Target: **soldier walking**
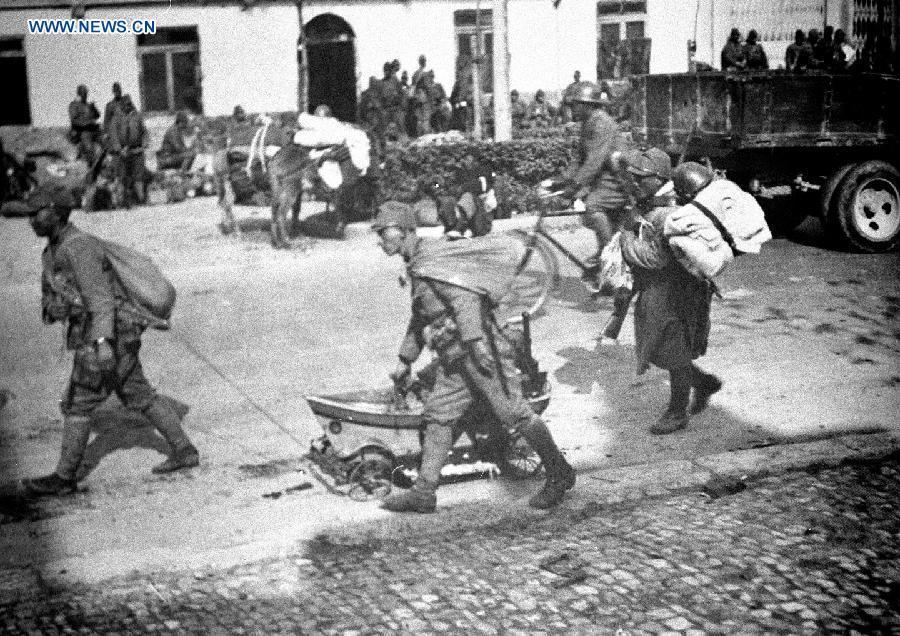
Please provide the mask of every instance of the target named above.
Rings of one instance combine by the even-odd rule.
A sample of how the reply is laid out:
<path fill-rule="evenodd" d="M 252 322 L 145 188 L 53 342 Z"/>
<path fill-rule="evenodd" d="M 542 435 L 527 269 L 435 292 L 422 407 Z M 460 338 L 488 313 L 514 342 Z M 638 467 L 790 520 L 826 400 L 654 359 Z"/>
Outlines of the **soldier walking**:
<path fill-rule="evenodd" d="M 432 513 L 436 507 L 436 492 L 441 472 L 453 443 L 453 426 L 475 402 L 486 402 L 500 424 L 512 434 L 524 437 L 541 459 L 548 476 L 542 489 L 528 501 L 533 508 L 546 509 L 558 504 L 575 483 L 576 475 L 558 448 L 545 424 L 533 411 L 523 397 L 516 376 L 512 347 L 497 324 L 492 298 L 485 292 L 490 274 L 484 267 L 456 268 L 446 254 L 461 243 L 441 239 L 425 240 L 416 235 L 415 215 L 408 205 L 388 201 L 380 207 L 373 228 L 378 232 L 381 249 L 389 256 L 400 255 L 406 262 L 411 281 L 412 316 L 399 352 L 399 363 L 390 377 L 401 386 L 410 375 L 412 365 L 426 345 L 437 353 L 439 363 L 434 387 L 425 399 L 423 417 L 425 426 L 420 469 L 413 488 L 387 497 L 382 504 L 385 509 L 396 512 Z"/>
<path fill-rule="evenodd" d="M 706 353 L 710 328 L 710 310 L 713 288 L 712 282 L 689 273 L 675 258 L 662 231 L 665 218 L 674 208 L 657 208 L 646 213 L 644 219 L 622 233 L 622 255 L 632 269 L 637 297 L 635 312 L 635 348 L 639 374 L 645 372 L 651 364 L 670 372 L 670 399 L 668 407 L 656 423 L 651 426 L 650 432 L 658 435 L 669 434 L 686 427 L 689 420 L 689 406 L 692 387 L 695 398 L 690 413 L 698 413 L 706 407 L 712 395 L 722 388 L 722 382 L 715 376 L 701 370 L 692 361 Z M 699 164 L 687 161 L 674 170 L 673 179 L 678 205 L 685 205 L 713 180 L 713 172 Z"/>
<path fill-rule="evenodd" d="M 199 453 L 185 433 L 171 401 L 158 394 L 145 378 L 138 355 L 145 326 L 127 310 L 127 295 L 107 265 L 103 245 L 99 239 L 82 231 L 68 221 L 75 200 L 64 190 L 37 190 L 29 202 L 33 211 L 30 223 L 36 235 L 49 239 L 42 256 L 42 317 L 45 324 L 67 321 L 67 348 L 75 352 L 72 373 L 60 405 L 64 418 L 61 452 L 56 470 L 48 475 L 23 481 L 24 488 L 32 495 L 65 495 L 75 491 L 80 467 L 90 437 L 92 413 L 114 392 L 127 408 L 143 413 L 169 444 L 171 452 L 167 460 L 151 469 L 155 473 L 166 473 L 199 465 Z"/>

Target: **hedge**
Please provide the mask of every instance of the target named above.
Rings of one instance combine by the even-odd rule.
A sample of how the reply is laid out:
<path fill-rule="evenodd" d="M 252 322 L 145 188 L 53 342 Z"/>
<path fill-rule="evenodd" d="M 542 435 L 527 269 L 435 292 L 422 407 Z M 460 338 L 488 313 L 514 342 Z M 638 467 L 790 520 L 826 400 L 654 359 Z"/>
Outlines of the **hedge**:
<path fill-rule="evenodd" d="M 497 173 L 496 192 L 503 216 L 515 211 L 522 212 L 537 210 L 543 203 L 537 195 L 539 181 L 559 175 L 573 159 L 577 150 L 578 136 L 572 128 L 560 127 L 540 138 L 514 139 L 508 142 L 470 141 L 430 146 L 401 145 L 389 146 L 380 180 L 381 198 L 413 202 L 420 197 L 419 185 L 423 179 L 439 175 L 449 184 L 454 184 L 466 157 L 470 157 L 476 165 Z"/>

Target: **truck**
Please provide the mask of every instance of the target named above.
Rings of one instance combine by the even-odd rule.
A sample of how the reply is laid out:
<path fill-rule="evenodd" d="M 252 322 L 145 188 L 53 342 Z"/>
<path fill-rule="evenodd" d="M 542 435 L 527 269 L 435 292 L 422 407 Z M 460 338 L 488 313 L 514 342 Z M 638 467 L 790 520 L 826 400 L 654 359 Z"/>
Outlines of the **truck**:
<path fill-rule="evenodd" d="M 633 136 L 641 143 L 666 150 L 676 161 L 689 160 L 705 162 L 758 197 L 774 231 L 791 231 L 809 215 L 820 217 L 829 238 L 845 249 L 871 253 L 892 251 L 900 245 L 900 107 L 900 77 L 882 74 L 813 71 L 801 74 L 775 70 L 743 72 L 702 72 L 633 76 L 629 100 Z"/>

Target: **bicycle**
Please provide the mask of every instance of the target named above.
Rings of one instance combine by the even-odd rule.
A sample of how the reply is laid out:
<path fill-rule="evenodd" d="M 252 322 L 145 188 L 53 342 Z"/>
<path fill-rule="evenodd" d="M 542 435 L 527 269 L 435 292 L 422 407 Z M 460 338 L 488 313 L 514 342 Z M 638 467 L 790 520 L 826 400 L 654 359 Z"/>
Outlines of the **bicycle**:
<path fill-rule="evenodd" d="M 555 252 L 561 253 L 582 272 L 581 280 L 593 295 L 599 292 L 596 283 L 600 268 L 599 264 L 589 264 L 579 258 L 544 229 L 544 219 L 548 216 L 570 216 L 581 215 L 581 211 L 570 209 L 549 214 L 546 209 L 539 212 L 534 226 L 530 230 L 522 229 L 510 230 L 509 234 L 521 240 L 525 246 L 525 251 L 517 267 L 513 292 L 518 300 L 519 306 L 526 307 L 529 315 L 535 315 L 542 307 L 550 295 L 560 284 L 560 265 Z M 547 198 L 561 194 L 554 192 L 542 196 Z M 539 258 L 532 258 L 536 252 Z"/>

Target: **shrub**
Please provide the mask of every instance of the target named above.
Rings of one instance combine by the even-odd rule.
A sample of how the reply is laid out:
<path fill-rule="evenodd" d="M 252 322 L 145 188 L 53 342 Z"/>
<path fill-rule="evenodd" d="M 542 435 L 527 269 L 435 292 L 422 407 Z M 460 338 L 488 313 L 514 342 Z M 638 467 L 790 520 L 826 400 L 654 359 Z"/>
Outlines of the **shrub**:
<path fill-rule="evenodd" d="M 537 187 L 540 181 L 560 174 L 572 160 L 577 149 L 578 137 L 572 130 L 560 127 L 547 130 L 545 137 L 516 139 L 506 142 L 472 141 L 430 146 L 393 145 L 388 148 L 380 181 L 382 199 L 395 199 L 403 201 L 413 201 L 419 198 L 419 184 L 425 177 L 440 176 L 450 185 L 457 183 L 460 170 L 469 157 L 477 165 L 495 171 L 499 175 L 495 189 L 500 207 L 500 214 L 505 216 L 514 211 L 524 212 L 536 210 L 542 203 L 537 194 Z"/>

